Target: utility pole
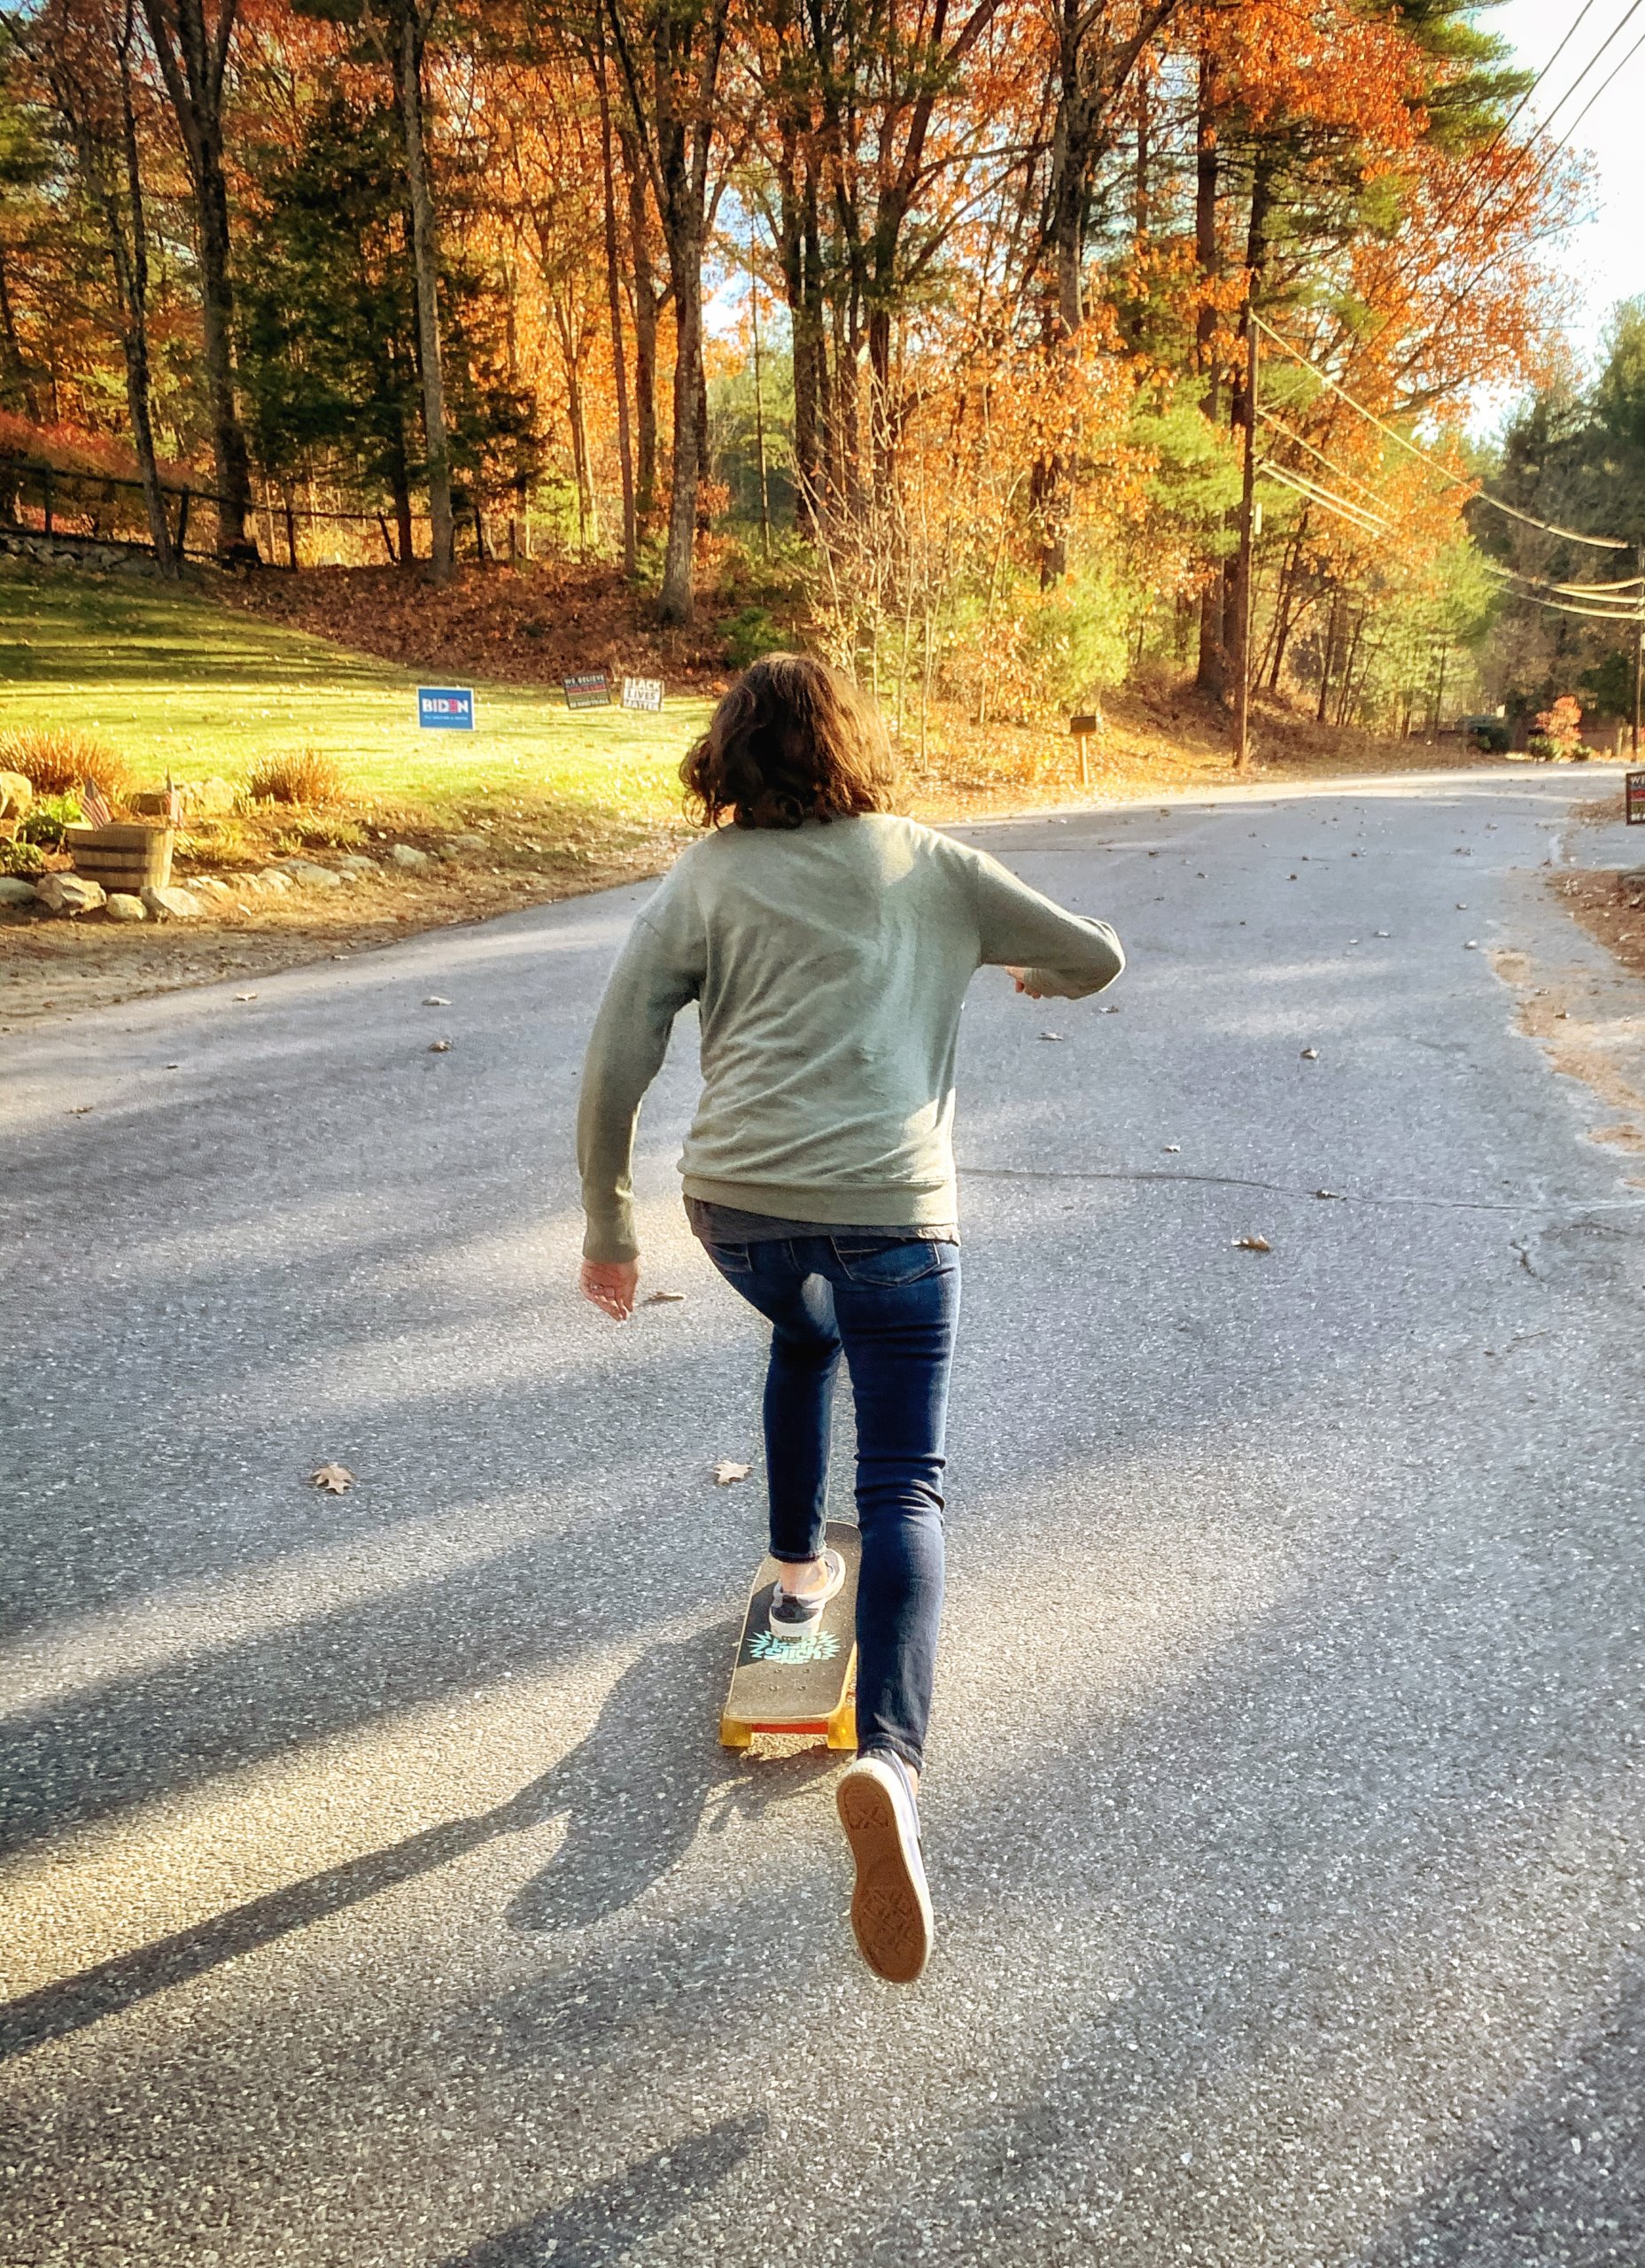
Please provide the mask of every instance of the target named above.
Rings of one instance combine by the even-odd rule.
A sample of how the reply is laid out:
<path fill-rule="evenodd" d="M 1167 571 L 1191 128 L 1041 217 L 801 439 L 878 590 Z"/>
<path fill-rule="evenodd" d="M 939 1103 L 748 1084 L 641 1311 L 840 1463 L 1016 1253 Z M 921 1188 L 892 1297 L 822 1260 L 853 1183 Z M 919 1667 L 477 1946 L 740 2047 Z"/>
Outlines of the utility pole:
<path fill-rule="evenodd" d="M 1645 544 L 1633 544 L 1633 573 L 1641 579 L 1636 586 L 1636 605 L 1639 610 L 1633 617 L 1633 762 L 1638 762 L 1638 730 L 1641 726 L 1641 688 L 1645 683 Z"/>
<path fill-rule="evenodd" d="M 1238 586 L 1237 652 L 1234 767 L 1238 773 L 1248 769 L 1253 564 L 1255 441 L 1258 377 L 1258 331 L 1250 299 L 1245 308 L 1246 361 L 1244 394 L 1245 443 L 1237 581 Z"/>
<path fill-rule="evenodd" d="M 762 361 L 760 342 L 757 279 L 750 259 L 749 271 L 757 452 L 760 504 L 760 520 L 763 556 L 770 557 L 770 532 L 767 464 L 763 412 Z"/>

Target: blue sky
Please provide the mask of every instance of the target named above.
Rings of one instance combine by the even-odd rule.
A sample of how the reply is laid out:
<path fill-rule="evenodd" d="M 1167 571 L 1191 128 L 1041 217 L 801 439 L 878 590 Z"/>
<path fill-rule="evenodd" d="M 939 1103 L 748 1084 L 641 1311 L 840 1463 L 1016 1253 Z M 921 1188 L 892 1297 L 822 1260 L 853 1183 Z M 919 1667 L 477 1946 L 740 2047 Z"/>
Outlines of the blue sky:
<path fill-rule="evenodd" d="M 1629 59 L 1579 125 L 1570 145 L 1590 154 L 1595 172 L 1587 220 L 1560 240 L 1556 253 L 1579 288 L 1580 311 L 1571 328 L 1571 345 L 1586 365 L 1597 356 L 1607 318 L 1617 301 L 1645 291 L 1645 47 Z M 1645 7 L 1623 27 L 1633 0 L 1593 0 L 1582 15 L 1582 0 L 1506 0 L 1504 4 L 1482 9 L 1477 20 L 1510 43 L 1521 62 L 1533 70 L 1548 65 L 1566 30 L 1578 24 L 1569 44 L 1532 99 L 1531 111 L 1557 136 L 1566 130 L 1594 91 L 1645 31 Z M 1617 35 L 1569 101 L 1560 101 L 1611 33 Z"/>

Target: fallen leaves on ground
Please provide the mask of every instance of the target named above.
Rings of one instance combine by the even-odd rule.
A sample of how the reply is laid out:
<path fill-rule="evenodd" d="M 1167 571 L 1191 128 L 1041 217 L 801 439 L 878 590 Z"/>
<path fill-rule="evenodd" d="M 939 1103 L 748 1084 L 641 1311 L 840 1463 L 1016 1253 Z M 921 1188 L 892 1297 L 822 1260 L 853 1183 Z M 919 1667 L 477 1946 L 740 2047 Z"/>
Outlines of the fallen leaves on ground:
<path fill-rule="evenodd" d="M 442 996 L 431 995 L 424 998 L 422 1004 L 426 1007 L 438 1007 L 451 1005 L 450 1000 Z"/>
<path fill-rule="evenodd" d="M 336 1463 L 329 1463 L 316 1469 L 309 1477 L 313 1484 L 323 1492 L 338 1495 L 345 1495 L 352 1486 L 355 1477 L 348 1468 Z"/>
<path fill-rule="evenodd" d="M 1059 1043 L 1063 1041 L 1065 1036 L 1059 1033 L 1049 1030 L 1044 1030 L 1038 1035 L 1041 1040 L 1046 1042 Z"/>
<path fill-rule="evenodd" d="M 1319 1051 L 1315 1047 L 1307 1047 L 1300 1051 L 1301 1060 L 1318 1060 Z"/>
<path fill-rule="evenodd" d="M 1273 1249 L 1268 1239 L 1260 1234 L 1245 1236 L 1233 1240 L 1236 1248 L 1261 1253 L 1269 1253 Z"/>
<path fill-rule="evenodd" d="M 747 1480 L 751 1472 L 750 1464 L 722 1457 L 713 1468 L 713 1479 L 718 1485 L 726 1486 Z"/>
<path fill-rule="evenodd" d="M 676 1291 L 667 1290 L 658 1290 L 648 1296 L 641 1304 L 648 1306 L 683 1302 L 687 1295 Z"/>
<path fill-rule="evenodd" d="M 447 1039 L 438 1039 L 430 1045 L 427 1052 L 449 1052 L 452 1043 Z"/>

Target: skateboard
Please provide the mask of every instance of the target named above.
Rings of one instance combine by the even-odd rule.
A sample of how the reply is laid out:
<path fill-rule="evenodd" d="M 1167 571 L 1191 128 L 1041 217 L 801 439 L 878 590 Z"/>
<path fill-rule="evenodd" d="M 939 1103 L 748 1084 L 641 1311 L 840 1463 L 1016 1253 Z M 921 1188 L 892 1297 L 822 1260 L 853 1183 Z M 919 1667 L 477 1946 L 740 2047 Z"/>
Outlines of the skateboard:
<path fill-rule="evenodd" d="M 846 1572 L 842 1588 L 825 1608 L 820 1624 L 801 1640 L 777 1639 L 769 1627 L 769 1609 L 780 1573 L 779 1562 L 765 1557 L 757 1576 L 743 1623 L 718 1733 L 723 1746 L 746 1750 L 756 1733 L 823 1736 L 830 1750 L 855 1749 L 855 1612 L 861 1540 L 855 1525 L 830 1521 L 826 1527 L 826 1545 L 841 1555 Z"/>

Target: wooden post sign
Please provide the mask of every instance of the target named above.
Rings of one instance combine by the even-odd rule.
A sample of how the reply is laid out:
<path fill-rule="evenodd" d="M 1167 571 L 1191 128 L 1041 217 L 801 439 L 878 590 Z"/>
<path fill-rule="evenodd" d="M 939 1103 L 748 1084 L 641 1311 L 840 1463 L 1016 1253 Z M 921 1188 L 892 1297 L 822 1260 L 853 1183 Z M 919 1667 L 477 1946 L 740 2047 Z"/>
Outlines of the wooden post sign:
<path fill-rule="evenodd" d="M 577 711 L 607 707 L 610 705 L 610 680 L 604 669 L 570 675 L 562 680 L 567 710 Z"/>
<path fill-rule="evenodd" d="M 661 680 L 625 676 L 622 681 L 621 705 L 625 711 L 660 711 L 663 704 L 664 686 Z"/>
<path fill-rule="evenodd" d="M 1081 786 L 1089 786 L 1089 769 L 1088 754 L 1090 737 L 1101 729 L 1101 718 L 1098 713 L 1088 712 L 1073 715 L 1070 718 L 1069 729 L 1076 742 L 1080 769 Z"/>
<path fill-rule="evenodd" d="M 1626 776 L 1625 789 L 1625 811 L 1627 824 L 1645 824 L 1645 770 L 1630 771 Z"/>

